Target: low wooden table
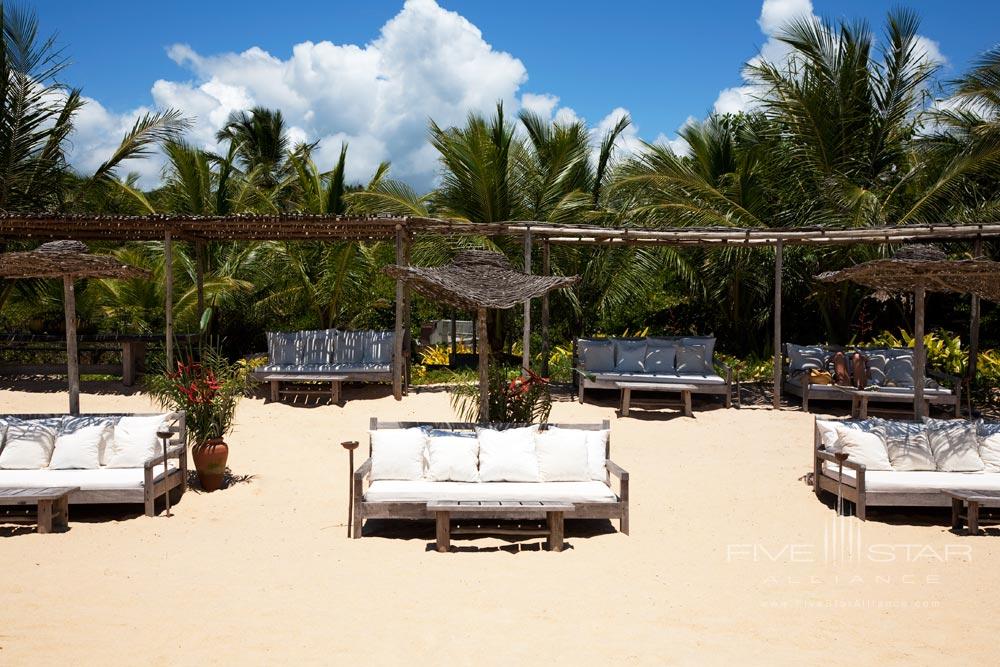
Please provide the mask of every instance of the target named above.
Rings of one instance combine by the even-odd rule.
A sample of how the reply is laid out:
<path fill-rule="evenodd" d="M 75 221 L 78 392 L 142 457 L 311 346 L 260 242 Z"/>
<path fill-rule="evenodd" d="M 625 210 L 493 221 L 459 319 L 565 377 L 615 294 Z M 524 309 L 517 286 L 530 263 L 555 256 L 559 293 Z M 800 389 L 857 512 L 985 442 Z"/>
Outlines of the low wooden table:
<path fill-rule="evenodd" d="M 961 489 L 945 490 L 944 493 L 952 498 L 952 527 L 957 530 L 962 528 L 964 518 L 968 526 L 968 534 L 976 536 L 980 525 L 1000 525 L 1000 521 L 994 520 L 986 520 L 981 522 L 979 518 L 979 511 L 980 507 L 996 508 L 1000 507 L 1000 491 L 992 490 L 980 491 Z M 967 511 L 963 516 L 963 505 L 967 506 Z"/>
<path fill-rule="evenodd" d="M 551 551 L 562 551 L 564 536 L 564 512 L 574 510 L 574 505 L 570 503 L 545 501 L 432 501 L 427 503 L 427 509 L 436 514 L 436 550 L 443 553 L 449 551 L 451 535 L 493 534 L 499 535 L 544 536 Z M 479 527 L 460 527 L 452 530 L 450 524 L 452 516 L 470 519 L 478 518 L 503 520 L 520 519 L 535 519 L 544 513 L 546 520 L 546 529 Z"/>
<path fill-rule="evenodd" d="M 0 506 L 37 505 L 37 533 L 51 533 L 54 526 L 65 528 L 68 524 L 68 498 L 71 493 L 78 491 L 80 487 L 47 487 L 43 488 L 0 488 Z"/>
<path fill-rule="evenodd" d="M 341 386 L 348 376 L 335 374 L 311 374 L 307 375 L 296 374 L 270 373 L 260 376 L 261 381 L 270 382 L 270 389 L 271 401 L 278 402 L 282 394 L 322 395 L 328 392 L 315 390 L 280 390 L 280 382 L 331 382 L 330 394 L 333 404 L 339 404 L 341 400 Z"/>
<path fill-rule="evenodd" d="M 697 391 L 698 387 L 692 384 L 672 383 L 634 382 L 614 382 L 621 392 L 621 399 L 620 416 L 628 417 L 631 401 L 631 390 L 667 393 L 681 393 L 684 414 L 689 417 L 693 417 L 692 404 L 692 392 Z"/>

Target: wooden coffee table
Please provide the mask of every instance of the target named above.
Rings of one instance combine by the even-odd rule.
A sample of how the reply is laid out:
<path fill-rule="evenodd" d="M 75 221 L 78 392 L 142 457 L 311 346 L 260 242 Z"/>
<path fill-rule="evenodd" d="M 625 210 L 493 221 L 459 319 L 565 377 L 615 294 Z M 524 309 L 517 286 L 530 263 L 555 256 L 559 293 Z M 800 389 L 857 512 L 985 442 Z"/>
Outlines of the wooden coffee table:
<path fill-rule="evenodd" d="M 451 535 L 470 535 L 475 534 L 533 536 L 543 536 L 547 538 L 549 550 L 558 552 L 563 550 L 564 528 L 564 512 L 574 510 L 574 505 L 570 503 L 543 501 L 452 501 L 443 500 L 427 502 L 427 509 L 436 514 L 436 550 L 443 553 L 449 551 Z M 451 529 L 450 522 L 453 516 L 471 519 L 477 518 L 502 520 L 523 519 L 535 519 L 544 514 L 546 521 L 546 529 L 519 528 L 506 528 L 471 526 Z"/>
<path fill-rule="evenodd" d="M 980 521 L 979 516 L 980 507 L 996 508 L 1000 507 L 1000 491 L 980 491 L 961 489 L 945 490 L 944 493 L 952 498 L 952 527 L 957 530 L 962 528 L 964 518 L 968 526 L 968 534 L 976 536 L 980 525 L 1000 525 L 1000 521 L 991 519 Z M 967 510 L 963 516 L 963 509 Z"/>
<path fill-rule="evenodd" d="M 37 505 L 37 533 L 51 533 L 54 526 L 65 528 L 68 524 L 68 498 L 71 493 L 78 491 L 80 487 L 48 487 L 44 488 L 0 488 L 0 506 Z"/>
<path fill-rule="evenodd" d="M 335 374 L 295 374 L 269 373 L 260 377 L 261 381 L 270 383 L 270 396 L 272 402 L 278 402 L 282 395 L 325 395 L 329 393 L 332 404 L 339 405 L 341 401 L 341 386 L 347 379 L 347 375 Z M 329 382 L 331 387 L 329 392 L 319 390 L 297 389 L 282 390 L 280 386 L 282 382 Z"/>
<path fill-rule="evenodd" d="M 693 417 L 692 404 L 692 393 L 698 390 L 697 385 L 677 383 L 629 382 L 614 382 L 621 392 L 621 399 L 620 416 L 628 417 L 631 401 L 631 390 L 667 393 L 681 393 L 684 416 Z"/>

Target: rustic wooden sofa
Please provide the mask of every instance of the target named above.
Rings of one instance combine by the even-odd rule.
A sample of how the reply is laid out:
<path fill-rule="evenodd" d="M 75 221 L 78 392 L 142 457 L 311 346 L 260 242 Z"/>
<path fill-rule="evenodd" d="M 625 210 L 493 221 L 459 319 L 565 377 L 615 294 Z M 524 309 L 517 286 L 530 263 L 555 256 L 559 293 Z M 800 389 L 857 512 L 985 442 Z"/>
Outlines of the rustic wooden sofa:
<path fill-rule="evenodd" d="M 141 468 L 109 468 L 52 470 L 47 468 L 23 470 L 0 469 L 0 487 L 21 488 L 66 487 L 80 487 L 69 496 L 69 504 L 142 504 L 146 516 L 155 516 L 156 500 L 171 492 L 171 501 L 179 500 L 185 489 L 188 473 L 185 412 L 169 413 L 166 418 L 172 436 L 168 441 L 167 455 L 168 467 L 164 469 L 162 452 L 147 459 Z M 20 414 L 0 415 L 0 419 L 41 420 L 57 430 L 95 424 L 105 420 L 115 423 L 124 416 L 154 416 L 141 414 L 102 413 L 73 416 L 58 414 Z"/>
<path fill-rule="evenodd" d="M 254 371 L 253 378 L 270 385 L 270 399 L 276 402 L 284 395 L 325 395 L 329 392 L 309 389 L 281 389 L 282 383 L 329 383 L 332 403 L 341 403 L 341 387 L 343 382 L 388 383 L 393 382 L 393 367 L 395 355 L 395 333 L 391 331 L 346 331 L 328 329 L 291 332 L 267 332 L 268 363 Z M 408 339 L 404 338 L 404 389 L 408 384 L 409 367 L 408 358 Z"/>
<path fill-rule="evenodd" d="M 783 387 L 785 392 L 800 398 L 804 411 L 808 411 L 812 400 L 850 402 L 855 399 L 850 392 L 829 384 L 816 384 L 810 374 L 810 370 L 828 370 L 833 354 L 842 350 L 849 358 L 855 352 L 860 352 L 868 358 L 869 364 L 865 398 L 869 403 L 898 404 L 913 404 L 915 397 L 913 382 L 913 350 L 909 348 L 871 348 L 859 347 L 847 348 L 823 345 L 803 346 L 787 342 L 784 346 L 784 358 Z M 927 369 L 928 381 L 923 394 L 927 404 L 947 406 L 953 410 L 956 417 L 960 416 L 962 383 L 960 378 Z"/>
<path fill-rule="evenodd" d="M 952 507 L 952 499 L 944 491 L 963 489 L 978 491 L 1000 491 L 1000 467 L 995 472 L 989 467 L 983 472 L 944 472 L 936 470 L 868 470 L 866 466 L 848 458 L 843 461 L 842 485 L 838 485 L 838 460 L 830 449 L 830 440 L 824 440 L 822 422 L 835 423 L 862 430 L 874 425 L 903 432 L 925 428 L 923 422 L 876 419 L 866 420 L 814 420 L 813 483 L 815 495 L 821 498 L 824 493 L 836 495 L 840 486 L 842 498 L 854 504 L 857 518 L 865 521 L 868 507 Z M 980 436 L 1000 433 L 1000 424 L 979 423 L 977 429 Z"/>
<path fill-rule="evenodd" d="M 731 368 L 714 357 L 715 341 L 714 336 L 673 336 L 666 337 L 589 339 L 576 339 L 574 364 L 578 381 L 579 401 L 583 402 L 585 389 L 618 389 L 618 383 L 648 383 L 652 385 L 688 385 L 694 387 L 692 393 L 723 396 L 725 407 L 731 407 L 735 388 L 738 394 L 738 383 L 734 383 L 734 375 Z"/>
<path fill-rule="evenodd" d="M 370 482 L 372 448 L 369 440 L 369 457 L 354 472 L 352 488 L 353 514 L 352 538 L 361 538 L 364 520 L 372 519 L 435 520 L 435 512 L 427 508 L 428 502 L 440 500 L 521 501 L 558 501 L 572 503 L 574 509 L 564 512 L 565 519 L 618 519 L 621 533 L 629 534 L 629 474 L 610 459 L 610 436 L 605 451 L 606 478 L 603 482 L 450 482 L 419 481 L 407 482 Z M 370 431 L 382 429 L 405 429 L 417 427 L 450 432 L 472 432 L 478 425 L 473 423 L 389 422 L 371 418 Z M 540 429 L 552 427 L 593 431 L 610 430 L 610 422 L 606 420 L 599 424 L 543 424 Z M 545 519 L 545 512 L 540 510 L 537 515 L 525 514 L 518 518 Z M 491 424 L 491 428 L 500 429 L 525 425 Z M 618 494 L 612 490 L 611 476 L 618 479 Z"/>

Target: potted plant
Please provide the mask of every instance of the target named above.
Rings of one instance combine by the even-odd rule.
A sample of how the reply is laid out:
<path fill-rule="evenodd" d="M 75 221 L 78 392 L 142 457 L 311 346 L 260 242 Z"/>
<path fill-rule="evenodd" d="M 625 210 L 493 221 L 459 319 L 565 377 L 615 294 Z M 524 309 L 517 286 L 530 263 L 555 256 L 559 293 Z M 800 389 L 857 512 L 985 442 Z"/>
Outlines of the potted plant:
<path fill-rule="evenodd" d="M 231 362 L 214 346 L 202 343 L 196 353 L 192 348 L 182 351 L 174 369 L 147 378 L 147 385 L 151 394 L 165 409 L 185 411 L 189 443 L 192 443 L 192 456 L 201 486 L 206 492 L 221 488 L 225 474 L 229 448 L 224 438 L 230 432 L 236 408 L 240 399 L 248 394 L 251 387 L 250 366 L 243 361 Z"/>

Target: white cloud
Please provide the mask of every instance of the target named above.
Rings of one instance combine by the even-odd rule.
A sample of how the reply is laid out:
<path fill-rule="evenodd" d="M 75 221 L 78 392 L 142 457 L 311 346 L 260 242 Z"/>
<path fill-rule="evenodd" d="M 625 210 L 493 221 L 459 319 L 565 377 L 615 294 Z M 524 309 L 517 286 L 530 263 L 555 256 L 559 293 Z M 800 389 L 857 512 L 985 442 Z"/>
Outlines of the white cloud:
<path fill-rule="evenodd" d="M 551 119 L 554 112 L 559 102 L 559 97 L 549 94 L 542 94 L 524 93 L 521 97 L 521 106 L 525 109 L 547 119 Z"/>
<path fill-rule="evenodd" d="M 304 42 L 294 46 L 290 57 L 283 60 L 255 46 L 238 53 L 203 54 L 184 44 L 171 45 L 166 55 L 192 73 L 192 81 L 156 80 L 151 89 L 153 106 L 178 108 L 195 122 L 187 138 L 203 148 L 217 149 L 215 135 L 232 111 L 260 105 L 281 110 L 295 140 L 322 141 L 317 156 L 321 168 L 329 168 L 339 153 L 341 139 L 349 142 L 347 175 L 350 181 L 366 182 L 379 161 L 392 159 L 395 176 L 409 181 L 419 188 L 430 188 L 437 165 L 427 143 L 427 121 L 432 117 L 441 126 L 460 124 L 470 110 L 488 112 L 499 99 L 515 111 L 521 103 L 554 110 L 559 98 L 549 95 L 535 95 L 522 102 L 516 95 L 528 76 L 523 64 L 510 54 L 496 50 L 484 40 L 479 29 L 457 13 L 443 9 L 433 0 L 407 0 L 400 12 L 387 22 L 373 41 L 364 45 Z M 102 160 L 109 152 L 101 153 L 110 136 L 116 143 L 122 133 L 115 130 L 131 121 L 136 112 L 116 116 L 93 102 L 89 118 L 77 128 L 75 143 L 88 149 L 74 151 L 74 164 L 85 170 L 97 150 Z M 144 169 L 144 186 L 155 185 L 160 165 L 151 159 Z M 555 113 L 563 119 L 573 112 L 560 109 Z"/>
<path fill-rule="evenodd" d="M 763 33 L 770 36 L 777 34 L 788 22 L 800 18 L 812 16 L 813 8 L 811 0 L 764 0 L 757 23 Z"/>
<path fill-rule="evenodd" d="M 948 60 L 941 51 L 940 44 L 936 41 L 922 35 L 918 35 L 916 39 L 915 52 L 922 58 L 935 65 L 944 65 L 948 64 Z"/>

